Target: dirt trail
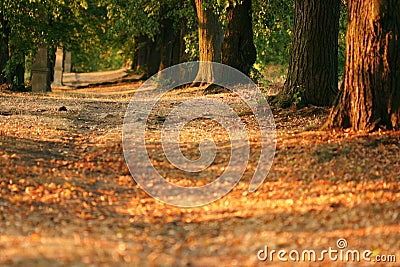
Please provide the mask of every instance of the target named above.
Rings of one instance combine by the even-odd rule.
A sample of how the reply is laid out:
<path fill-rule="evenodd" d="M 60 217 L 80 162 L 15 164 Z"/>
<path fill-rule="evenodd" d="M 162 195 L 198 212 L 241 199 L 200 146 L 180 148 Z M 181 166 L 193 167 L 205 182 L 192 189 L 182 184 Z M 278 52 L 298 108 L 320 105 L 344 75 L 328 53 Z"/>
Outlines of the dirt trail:
<path fill-rule="evenodd" d="M 248 182 L 254 170 L 257 152 L 253 157 L 243 180 L 225 197 L 209 205 L 197 208 L 183 209 L 162 204 L 145 194 L 133 181 L 124 161 L 121 143 L 122 124 L 126 108 L 137 83 L 85 90 L 80 93 L 60 92 L 41 96 L 0 92 L 0 265 L 11 266 L 282 266 L 276 258 L 262 262 L 257 259 L 257 252 L 266 246 L 270 249 L 291 251 L 337 249 L 337 239 L 345 238 L 351 250 L 371 250 L 374 255 L 396 255 L 398 265 L 400 261 L 400 132 L 381 132 L 368 135 L 350 132 L 318 131 L 329 111 L 322 108 L 309 108 L 298 110 L 273 110 L 277 129 L 277 149 L 273 166 L 263 185 L 254 193 L 247 193 Z M 166 105 L 202 92 L 190 88 L 172 92 L 165 101 Z M 324 262 L 302 262 L 300 266 L 330 265 L 345 266 L 343 261 L 329 262 L 326 257 Z M 210 96 L 227 102 L 235 101 L 233 95 L 226 93 Z M 157 136 L 161 126 L 155 122 L 156 127 L 149 133 L 150 138 Z M 251 145 L 255 152 L 260 147 L 257 139 L 252 139 Z M 251 115 L 243 111 L 241 119 L 251 121 Z M 196 146 L 188 146 L 188 153 L 196 153 Z M 167 172 L 170 178 L 177 179 L 176 172 Z M 167 166 L 167 162 L 158 160 L 160 167 Z M 161 143 L 156 144 L 156 148 L 161 150 Z"/>

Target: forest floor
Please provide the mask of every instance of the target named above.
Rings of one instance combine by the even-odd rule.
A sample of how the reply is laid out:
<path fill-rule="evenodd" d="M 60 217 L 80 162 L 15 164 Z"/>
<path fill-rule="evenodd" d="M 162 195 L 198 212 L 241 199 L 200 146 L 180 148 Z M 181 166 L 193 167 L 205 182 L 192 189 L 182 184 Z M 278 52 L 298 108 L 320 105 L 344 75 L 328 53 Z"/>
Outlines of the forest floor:
<path fill-rule="evenodd" d="M 56 92 L 43 95 L 20 93 L 0 92 L 0 265 L 5 266 L 280 266 L 285 264 L 278 260 L 276 251 L 272 261 L 269 253 L 273 250 L 285 250 L 287 259 L 290 251 L 298 250 L 301 256 L 303 250 L 338 250 L 345 253 L 349 250 L 359 250 L 361 255 L 366 250 L 372 250 L 371 260 L 385 259 L 390 261 L 379 265 L 393 266 L 400 264 L 400 132 L 385 131 L 369 134 L 346 131 L 319 131 L 329 112 L 327 108 L 273 109 L 276 126 L 277 146 L 273 166 L 261 187 L 254 193 L 247 192 L 249 181 L 254 170 L 260 144 L 257 138 L 251 139 L 252 155 L 245 176 L 230 193 L 214 203 L 196 208 L 178 208 L 161 203 L 148 195 L 133 181 L 124 159 L 121 140 L 122 127 L 125 111 L 134 91 L 140 85 L 129 83 L 83 89 L 76 92 Z M 300 260 L 300 266 L 371 266 L 378 262 L 346 262 L 345 258 L 330 261 L 326 253 L 323 261 Z M 171 92 L 162 105 L 201 93 L 200 89 L 187 88 Z M 234 94 L 225 92 L 208 96 L 225 101 L 234 101 Z M 257 252 L 268 247 L 268 259 L 261 261 L 257 258 Z M 149 135 L 158 135 L 161 125 L 154 122 L 155 127 L 149 129 Z M 251 121 L 252 114 L 243 111 L 240 115 L 243 121 Z M 346 239 L 347 247 L 340 250 L 337 243 L 338 239 Z M 189 147 L 188 152 L 196 153 L 196 147 Z M 160 167 L 168 163 L 161 160 L 157 160 Z M 295 264 L 290 258 L 286 265 L 291 266 Z M 175 175 L 172 171 L 165 174 L 171 177 Z M 224 133 L 212 132 L 217 136 Z"/>

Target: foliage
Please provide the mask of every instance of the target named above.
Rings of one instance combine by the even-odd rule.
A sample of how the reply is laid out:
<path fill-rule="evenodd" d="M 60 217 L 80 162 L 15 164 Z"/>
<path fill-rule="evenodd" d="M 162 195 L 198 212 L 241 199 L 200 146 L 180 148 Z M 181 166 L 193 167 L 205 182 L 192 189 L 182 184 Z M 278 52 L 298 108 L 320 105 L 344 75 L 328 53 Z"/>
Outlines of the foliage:
<path fill-rule="evenodd" d="M 292 34 L 294 10 L 294 0 L 285 1 L 261 0 L 253 0 L 253 20 L 254 42 L 257 49 L 258 55 L 256 64 L 260 70 L 269 63 L 275 63 L 281 65 L 288 65 L 290 57 L 290 49 Z"/>
<path fill-rule="evenodd" d="M 177 37 L 184 26 L 186 45 L 186 51 L 190 56 L 193 61 L 197 56 L 197 21 L 193 8 L 189 0 L 182 3 L 178 0 L 156 1 L 141 0 L 130 2 L 119 0 L 101 0 L 97 8 L 101 8 L 105 10 L 104 17 L 100 22 L 103 26 L 101 27 L 102 31 L 98 31 L 90 38 L 84 39 L 74 59 L 75 70 L 86 71 L 93 71 L 97 69 L 109 69 L 121 67 L 124 63 L 132 61 L 136 52 L 143 44 L 138 41 L 139 38 L 146 37 L 153 41 L 159 41 L 162 21 L 169 19 L 173 20 L 173 27 Z"/>
<path fill-rule="evenodd" d="M 78 29 L 85 26 L 79 24 L 79 20 L 74 19 L 84 11 L 88 3 L 84 0 L 49 1 L 43 0 L 23 0 L 19 1 L 5 0 L 0 3 L 0 9 L 4 18 L 10 26 L 10 33 L 5 33 L 4 29 L 0 29 L 2 34 L 8 35 L 11 57 L 6 70 L 7 75 L 11 73 L 17 64 L 24 63 L 25 56 L 32 56 L 40 45 L 45 45 L 52 47 L 65 43 L 69 43 Z"/>
<path fill-rule="evenodd" d="M 80 16 L 76 18 L 80 26 L 75 33 L 73 37 L 67 43 L 63 43 L 64 48 L 69 49 L 72 53 L 72 61 L 73 71 L 80 72 L 86 72 L 104 70 L 120 68 L 123 64 L 123 60 L 118 53 L 118 49 L 114 49 L 107 37 L 107 29 L 109 28 L 109 24 L 107 16 L 107 7 L 102 1 L 94 0 L 88 0 L 86 9 L 84 11 Z"/>
<path fill-rule="evenodd" d="M 121 52 L 121 50 L 106 46 L 102 45 L 97 46 L 93 46 L 83 45 L 80 50 L 75 50 L 72 54 L 72 71 L 80 73 L 119 69 L 124 65 L 125 61 L 125 56 Z"/>
<path fill-rule="evenodd" d="M 304 100 L 305 88 L 302 86 L 297 86 L 297 88 L 295 92 L 292 97 L 292 105 L 296 107 L 302 107 L 304 104 Z"/>
<path fill-rule="evenodd" d="M 198 60 L 198 46 L 197 17 L 191 1 L 167 0 L 163 1 L 145 0 L 126 1 L 122 0 L 57 0 L 53 1 L 43 0 L 3 0 L 0 4 L 0 9 L 4 17 L 11 26 L 10 40 L 11 58 L 8 63 L 6 73 L 11 75 L 16 66 L 26 60 L 31 60 L 39 45 L 44 44 L 50 47 L 61 45 L 72 52 L 74 71 L 83 72 L 113 69 L 120 67 L 133 58 L 136 51 L 141 44 L 137 41 L 139 37 L 146 36 L 153 40 L 157 40 L 160 33 L 160 22 L 164 19 L 172 19 L 177 37 L 184 26 L 185 51 L 189 56 L 189 60 Z M 261 74 L 265 67 L 271 63 L 285 66 L 289 63 L 293 23 L 294 1 L 253 0 L 253 21 L 254 41 L 258 55 L 255 67 Z M 347 20 L 347 14 L 346 7 L 342 4 L 341 30 L 339 38 L 339 75 L 341 75 L 344 63 L 345 35 Z M 223 27 L 225 27 L 226 13 L 227 7 L 237 4 L 237 0 L 219 0 L 218 2 L 206 1 L 205 8 L 213 8 L 220 18 Z M 4 29 L 0 28 L 0 32 L 4 33 Z"/>
<path fill-rule="evenodd" d="M 185 53 L 190 57 L 188 58 L 191 62 L 199 59 L 198 38 L 197 17 L 196 12 L 190 1 L 184 1 L 184 6 L 178 13 L 179 18 L 183 19 L 185 23 L 185 35 L 183 38 L 185 42 Z"/>
<path fill-rule="evenodd" d="M 154 40 L 155 36 L 159 33 L 160 9 L 161 4 L 157 1 L 151 1 L 141 0 L 135 1 L 113 0 L 104 0 L 107 4 L 107 17 L 110 28 L 107 29 L 107 34 L 112 45 L 120 46 L 124 54 L 128 57 L 132 57 L 138 46 L 137 42 L 135 42 L 135 39 L 141 36 L 148 36 L 149 38 Z"/>

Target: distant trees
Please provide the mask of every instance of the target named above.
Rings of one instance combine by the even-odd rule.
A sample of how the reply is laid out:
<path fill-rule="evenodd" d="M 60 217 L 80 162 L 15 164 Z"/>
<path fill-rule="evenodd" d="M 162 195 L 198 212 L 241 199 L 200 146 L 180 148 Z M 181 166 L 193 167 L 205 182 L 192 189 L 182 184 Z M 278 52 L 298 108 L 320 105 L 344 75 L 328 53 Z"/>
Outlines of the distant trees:
<path fill-rule="evenodd" d="M 0 11 L 0 30 L 1 28 L 0 35 L 0 84 L 1 84 L 6 82 L 6 75 L 5 71 L 6 65 L 9 59 L 9 46 L 10 30 L 9 23 L 5 16 L 5 12 L 2 7 Z"/>
<path fill-rule="evenodd" d="M 11 83 L 18 87 L 23 86 L 24 82 L 24 69 L 26 64 L 26 60 L 31 61 L 39 46 L 45 45 L 54 51 L 54 47 L 62 43 L 68 45 L 74 40 L 78 32 L 86 33 L 89 28 L 85 16 L 81 16 L 83 10 L 87 9 L 87 2 L 82 0 L 77 0 L 63 1 L 59 0 L 51 1 L 37 1 L 21 0 L 17 1 L 11 0 L 2 0 L 0 3 L 0 56 L 1 60 L 0 64 L 0 68 L 1 75 L 0 82 L 6 82 Z M 82 29 L 86 26 L 86 31 Z"/>
<path fill-rule="evenodd" d="M 252 9 L 253 31 L 254 42 L 257 52 L 257 61 L 256 59 L 257 68 L 262 71 L 266 65 L 271 64 L 280 65 L 285 68 L 289 63 L 291 51 L 291 46 L 293 30 L 294 14 L 294 0 L 278 1 L 252 0 Z"/>
<path fill-rule="evenodd" d="M 278 95 L 277 101 L 280 106 L 287 107 L 292 105 L 303 106 L 310 104 L 320 106 L 328 106 L 332 104 L 338 92 L 338 42 L 340 7 L 340 0 L 295 0 L 295 14 L 291 58 L 286 81 L 284 86 L 284 90 Z"/>
<path fill-rule="evenodd" d="M 252 0 L 235 1 L 220 1 L 218 6 L 213 1 L 205 0 L 192 0 L 196 11 L 198 21 L 199 55 L 199 61 L 221 62 L 237 69 L 249 75 L 251 68 L 256 60 L 256 49 L 253 42 L 252 13 Z M 200 64 L 197 79 L 206 80 L 212 84 L 213 79 L 213 71 L 210 65 L 206 65 Z M 217 11 L 223 9 L 225 12 L 224 22 L 225 26 L 225 35 L 223 31 L 221 15 L 218 15 Z"/>
<path fill-rule="evenodd" d="M 105 0 L 107 7 L 107 27 L 105 31 L 106 42 L 112 47 L 116 47 L 125 57 L 127 61 L 130 61 L 132 68 L 137 71 L 148 73 L 154 73 L 158 70 L 160 63 L 160 49 L 155 40 L 159 39 L 161 19 L 161 13 L 168 8 L 164 8 L 156 1 L 149 1 L 141 0 L 133 1 L 111 0 Z"/>
<path fill-rule="evenodd" d="M 221 54 L 222 52 L 222 63 L 229 65 L 239 70 L 248 76 L 251 68 L 255 62 L 257 54 L 253 39 L 252 12 L 252 0 L 244 0 L 235 4 L 230 3 L 227 9 L 227 22 L 225 35 L 223 40 Z"/>
<path fill-rule="evenodd" d="M 21 10 L 15 10 L 16 6 L 26 10 L 29 8 L 24 2 L 18 3 L 6 0 L 0 3 L 0 41 L 1 39 L 0 48 L 0 82 L 12 83 L 17 86 L 23 85 L 23 78 L 21 82 L 21 72 L 23 77 L 24 69 L 24 56 L 28 49 L 29 49 L 30 43 L 26 42 L 27 33 L 18 33 L 22 28 L 29 29 L 26 24 L 30 22 L 31 18 L 23 18 L 21 15 Z"/>
<path fill-rule="evenodd" d="M 184 38 L 187 33 L 188 27 L 188 21 L 194 20 L 195 12 L 189 0 L 168 0 L 162 1 L 150 0 L 123 1 L 119 0 L 105 0 L 109 2 L 108 9 L 109 27 L 108 32 L 110 44 L 115 47 L 118 47 L 121 51 L 131 63 L 132 69 L 139 72 L 144 72 L 146 77 L 153 75 L 158 71 L 188 59 L 185 51 L 185 43 Z"/>
<path fill-rule="evenodd" d="M 131 51 L 135 51 L 131 56 L 133 69 L 145 71 L 148 76 L 173 64 L 188 60 L 192 53 L 192 59 L 203 61 L 223 62 L 227 64 L 240 69 L 248 74 L 251 67 L 255 63 L 256 53 L 253 41 L 251 9 L 251 0 L 241 1 L 219 1 L 219 4 L 214 1 L 206 0 L 185 0 L 149 1 L 139 0 L 129 4 L 123 1 L 110 0 L 113 4 L 109 10 L 109 16 L 112 21 L 112 27 L 117 40 Z M 199 75 L 205 77 L 210 75 L 209 70 L 203 68 Z M 226 32 L 224 37 L 223 24 L 225 24 Z M 194 58 L 191 49 L 197 52 Z M 193 46 L 193 39 L 197 43 Z"/>
<path fill-rule="evenodd" d="M 160 19 L 160 64 L 158 70 L 162 70 L 172 65 L 174 41 L 179 35 L 178 29 L 174 29 L 174 18 L 169 16 L 165 16 Z M 176 6 L 169 6 L 166 2 L 162 2 L 160 8 L 162 14 L 167 14 L 173 10 Z M 179 4 L 179 2 L 175 4 Z"/>
<path fill-rule="evenodd" d="M 253 39 L 252 0 L 222 0 L 218 1 L 204 0 L 167 0 L 163 1 L 149 0 L 126 1 L 122 0 L 57 0 L 49 2 L 42 0 L 33 1 L 27 0 L 3 0 L 0 4 L 0 82 L 23 83 L 24 67 L 30 69 L 30 65 L 38 48 L 43 45 L 49 48 L 49 67 L 54 66 L 54 52 L 59 45 L 72 52 L 73 71 L 94 71 L 102 69 L 108 69 L 130 64 L 133 70 L 151 75 L 164 68 L 188 60 L 215 61 L 230 65 L 248 74 L 257 57 Z M 258 32 L 267 31 L 261 27 Z"/>
<path fill-rule="evenodd" d="M 128 62 L 134 70 L 144 72 L 149 76 L 171 65 L 190 60 L 223 62 L 250 75 L 254 61 L 259 70 L 271 60 L 285 63 L 289 53 L 289 40 L 292 36 L 291 55 L 284 89 L 277 97 L 277 103 L 282 106 L 331 105 L 338 92 L 338 41 L 340 6 L 340 0 L 290 0 L 286 1 L 238 0 L 167 0 L 163 1 L 149 0 L 56 0 L 52 1 L 4 0 L 0 2 L 0 83 L 13 83 L 16 87 L 23 86 L 25 67 L 29 67 L 38 47 L 46 46 L 49 51 L 49 67 L 53 65 L 55 48 L 60 45 L 69 50 L 83 52 L 74 54 L 75 70 L 90 71 L 118 66 Z M 347 41 L 346 66 L 341 90 L 327 123 L 327 127 L 340 127 L 371 131 L 381 127 L 400 130 L 400 17 L 400 8 L 395 0 L 355 0 L 347 1 L 349 18 Z M 200 76 L 207 77 L 210 73 L 200 71 Z M 343 22 L 341 30 L 343 37 Z"/>
<path fill-rule="evenodd" d="M 400 10 L 400 6 L 397 1 L 389 0 L 374 1 L 370 0 L 354 0 L 348 1 L 349 15 L 346 61 L 344 79 L 338 100 L 333 108 L 326 126 L 330 127 L 351 128 L 355 130 L 370 131 L 376 130 L 380 127 L 388 129 L 400 129 Z"/>

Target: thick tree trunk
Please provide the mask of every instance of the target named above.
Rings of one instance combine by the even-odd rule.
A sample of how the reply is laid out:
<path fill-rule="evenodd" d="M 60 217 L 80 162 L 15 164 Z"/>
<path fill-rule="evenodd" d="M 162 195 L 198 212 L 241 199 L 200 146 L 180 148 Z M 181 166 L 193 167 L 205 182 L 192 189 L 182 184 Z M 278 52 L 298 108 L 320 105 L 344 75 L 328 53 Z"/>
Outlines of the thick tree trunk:
<path fill-rule="evenodd" d="M 400 129 L 400 10 L 400 4 L 394 0 L 354 0 L 348 2 L 349 12 L 349 19 L 347 39 L 346 65 L 341 95 L 331 113 L 327 123 L 327 127 L 351 128 L 363 131 L 372 131 L 382 127 L 389 129 Z"/>
<path fill-rule="evenodd" d="M 221 52 L 221 46 L 223 37 L 221 24 L 219 20 L 217 15 L 213 11 L 212 7 L 204 7 L 208 2 L 205 0 L 195 0 L 196 10 L 198 21 L 199 43 L 199 55 L 200 61 L 220 62 Z"/>
<path fill-rule="evenodd" d="M 211 3 L 206 0 L 194 0 L 198 21 L 199 47 L 199 60 L 207 62 L 221 62 L 221 46 L 223 38 L 222 27 L 217 15 L 214 12 L 211 6 L 207 6 Z M 209 64 L 204 65 L 200 63 L 197 79 L 207 82 L 212 83 L 213 79 L 213 71 Z"/>
<path fill-rule="evenodd" d="M 332 104 L 338 93 L 338 79 L 337 75 L 338 63 L 338 40 L 340 8 L 340 0 L 295 0 L 295 16 L 292 47 L 292 52 L 287 79 L 285 83 L 284 90 L 279 94 L 277 99 L 279 104 L 284 107 L 294 105 L 303 106 L 310 104 L 320 106 L 327 106 Z"/>
<path fill-rule="evenodd" d="M 5 83 L 6 79 L 4 70 L 9 59 L 9 34 L 10 34 L 8 22 L 4 19 L 2 11 L 0 11 L 0 21 L 1 25 L 0 32 L 0 84 Z"/>
<path fill-rule="evenodd" d="M 238 3 L 234 6 L 232 5 L 228 8 L 227 23 L 227 27 L 222 46 L 222 63 L 226 64 L 235 68 L 247 75 L 249 75 L 250 69 L 256 61 L 256 49 L 253 40 L 252 15 L 252 0 L 245 0 L 240 3 Z"/>

